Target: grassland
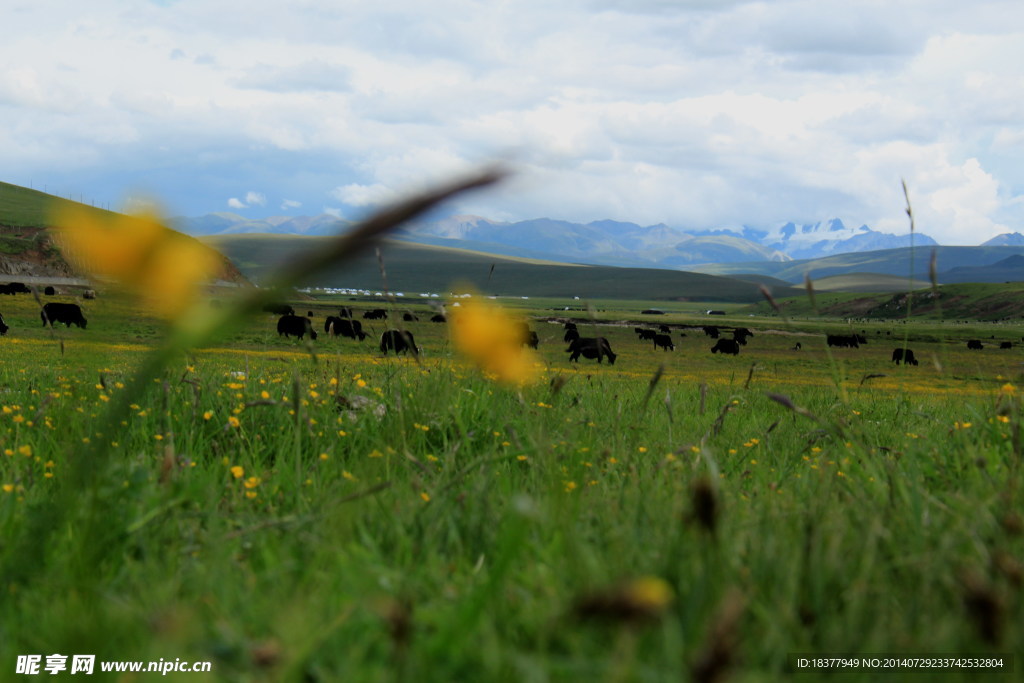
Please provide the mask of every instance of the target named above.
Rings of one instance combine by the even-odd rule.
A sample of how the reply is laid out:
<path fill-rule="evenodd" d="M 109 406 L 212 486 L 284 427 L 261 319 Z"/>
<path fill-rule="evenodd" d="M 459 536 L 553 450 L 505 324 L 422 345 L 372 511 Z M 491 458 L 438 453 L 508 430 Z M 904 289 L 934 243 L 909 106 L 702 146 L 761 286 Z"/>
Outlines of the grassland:
<path fill-rule="evenodd" d="M 911 294 L 910 309 L 912 317 L 923 320 L 940 321 L 989 321 L 1018 322 L 1024 319 L 1024 282 L 976 283 L 941 285 L 934 289 L 930 287 L 916 290 Z M 822 317 L 885 320 L 897 320 L 906 316 L 908 308 L 907 294 L 871 294 L 831 291 L 818 294 L 813 304 L 807 296 L 789 297 L 775 301 L 785 315 L 799 317 Z M 767 301 L 744 310 L 763 314 L 773 310 Z"/>
<path fill-rule="evenodd" d="M 859 349 L 827 349 L 823 334 L 854 329 L 840 321 L 784 321 L 729 311 L 715 323 L 748 326 L 756 333 L 737 358 L 709 354 L 711 342 L 693 327 L 709 321 L 680 307 L 653 321 L 674 326 L 675 352 L 656 352 L 633 334 L 638 302 L 601 301 L 591 319 L 585 311 L 555 312 L 558 301 L 516 301 L 539 334 L 542 381 L 519 391 L 491 383 L 452 352 L 444 324 L 405 322 L 423 349 L 421 359 L 382 357 L 371 342 L 321 338 L 310 344 L 277 337 L 272 316 L 259 317 L 175 362 L 132 406 L 123 424 L 104 425 L 106 411 L 133 387 L 133 371 L 163 334 L 162 324 L 115 296 L 85 302 L 89 329 L 44 331 L 30 296 L 0 300 L 8 325 L 0 368 L 0 524 L 4 603 L 0 648 L 8 677 L 18 654 L 96 654 L 99 660 L 211 660 L 212 673 L 170 675 L 169 680 L 291 681 L 612 680 L 822 680 L 825 674 L 789 673 L 788 653 L 990 654 L 1024 650 L 1021 392 L 1024 388 L 1020 349 L 966 351 L 965 337 L 1021 338 L 1022 325 L 975 323 L 857 323 L 870 342 Z M 619 356 L 615 365 L 566 362 L 561 325 L 542 318 L 576 317 L 584 334 L 606 335 Z M 83 481 L 71 476 L 83 451 L 101 442 L 107 455 Z M 922 363 L 917 367 L 893 366 L 888 355 L 905 338 Z M 294 301 L 321 321 L 343 301 Z M 878 672 L 843 673 L 843 681 L 877 680 Z M 942 674 L 941 680 L 967 680 L 972 674 Z M 1014 680 L 1006 671 L 985 680 Z"/>
<path fill-rule="evenodd" d="M 538 297 L 580 297 L 586 299 L 640 299 L 733 302 L 752 302 L 762 299 L 758 282 L 679 271 L 648 268 L 624 268 L 559 264 L 390 240 L 381 249 L 387 277 L 387 286 L 390 291 L 447 293 L 454 282 L 466 282 L 481 290 L 507 295 Z M 326 242 L 330 238 L 248 234 L 203 238 L 234 261 L 247 276 L 259 280 L 276 266 L 288 261 L 301 251 Z M 349 287 L 381 290 L 385 286 L 376 255 L 372 253 L 317 275 L 314 285 L 326 287 Z M 799 291 L 781 284 L 772 288 L 778 296 L 794 295 Z"/>

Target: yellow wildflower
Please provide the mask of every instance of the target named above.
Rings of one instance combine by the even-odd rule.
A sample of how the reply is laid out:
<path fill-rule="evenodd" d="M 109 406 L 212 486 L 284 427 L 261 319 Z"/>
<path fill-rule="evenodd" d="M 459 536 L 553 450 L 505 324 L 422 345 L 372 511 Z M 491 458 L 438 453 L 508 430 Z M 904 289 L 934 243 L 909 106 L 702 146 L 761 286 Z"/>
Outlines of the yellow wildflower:
<path fill-rule="evenodd" d="M 236 465 L 230 468 L 230 471 L 234 478 L 237 479 L 244 477 L 244 468 Z"/>
<path fill-rule="evenodd" d="M 169 318 L 177 318 L 194 299 L 200 285 L 214 276 L 221 266 L 221 257 L 213 250 L 195 239 L 164 227 L 152 209 L 137 216 L 112 214 L 73 204 L 62 204 L 53 218 L 58 242 L 64 251 L 81 267 L 98 275 L 112 278 L 142 296 L 159 315 Z"/>
<path fill-rule="evenodd" d="M 233 416 L 228 416 L 228 423 L 231 427 L 236 428 L 240 427 L 240 422 L 237 417 Z"/>
<path fill-rule="evenodd" d="M 670 585 L 663 579 L 653 576 L 646 576 L 634 580 L 626 584 L 623 591 L 630 603 L 648 612 L 655 614 L 665 609 L 674 599 L 674 593 Z"/>
<path fill-rule="evenodd" d="M 535 354 L 524 345 L 526 334 L 525 325 L 510 316 L 501 308 L 475 296 L 463 302 L 455 315 L 451 317 L 450 328 L 454 345 L 463 353 L 468 356 L 488 375 L 493 375 L 503 383 L 521 385 L 534 381 L 538 373 Z"/>
<path fill-rule="evenodd" d="M 257 487 L 261 482 L 261 477 L 251 476 L 244 483 L 245 489 L 253 489 Z"/>

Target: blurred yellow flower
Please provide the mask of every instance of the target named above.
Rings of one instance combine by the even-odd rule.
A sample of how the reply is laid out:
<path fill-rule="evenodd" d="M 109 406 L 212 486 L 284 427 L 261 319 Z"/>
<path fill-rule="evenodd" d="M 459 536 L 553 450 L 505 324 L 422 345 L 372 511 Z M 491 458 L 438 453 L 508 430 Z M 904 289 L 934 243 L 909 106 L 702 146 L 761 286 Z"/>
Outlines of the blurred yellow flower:
<path fill-rule="evenodd" d="M 626 584 L 623 592 L 630 602 L 648 612 L 656 613 L 666 608 L 674 600 L 674 592 L 669 584 L 664 580 L 655 576 L 645 576 L 633 580 Z"/>
<path fill-rule="evenodd" d="M 521 385 L 534 381 L 538 375 L 535 353 L 524 347 L 526 332 L 525 324 L 514 319 L 500 307 L 482 300 L 477 295 L 466 300 L 460 301 L 461 305 L 450 319 L 450 326 L 453 342 L 460 351 L 471 358 L 484 372 L 495 376 L 501 382 Z"/>
<path fill-rule="evenodd" d="M 156 313 L 166 318 L 177 318 L 191 304 L 200 286 L 220 271 L 222 260 L 216 252 L 193 238 L 168 229 L 161 224 L 155 212 L 151 210 L 136 216 L 109 214 L 109 218 L 98 210 L 72 204 L 62 204 L 52 218 L 58 244 L 78 266 L 96 275 L 113 279 L 144 299 Z"/>

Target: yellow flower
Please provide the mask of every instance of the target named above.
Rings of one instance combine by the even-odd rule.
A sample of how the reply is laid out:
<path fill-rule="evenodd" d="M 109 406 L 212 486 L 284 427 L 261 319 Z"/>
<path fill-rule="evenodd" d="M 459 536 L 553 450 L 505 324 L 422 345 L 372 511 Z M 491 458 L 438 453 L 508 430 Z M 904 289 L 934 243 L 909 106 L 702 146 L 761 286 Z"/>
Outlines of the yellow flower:
<path fill-rule="evenodd" d="M 207 421 L 211 419 L 213 415 L 213 411 L 205 411 L 203 415 L 203 419 Z"/>
<path fill-rule="evenodd" d="M 16 487 L 12 484 L 3 484 L 2 488 L 4 492 L 9 493 L 13 492 L 15 488 Z"/>
<path fill-rule="evenodd" d="M 652 613 L 657 613 L 666 608 L 673 601 L 674 593 L 670 585 L 663 579 L 653 576 L 646 576 L 634 580 L 625 585 L 623 592 L 632 604 Z"/>
<path fill-rule="evenodd" d="M 240 422 L 237 417 L 233 416 L 228 416 L 228 423 L 231 427 L 236 428 L 240 427 Z"/>
<path fill-rule="evenodd" d="M 524 346 L 525 336 L 524 324 L 515 320 L 499 307 L 481 300 L 478 295 L 462 302 L 456 314 L 451 317 L 450 328 L 454 345 L 463 353 L 468 356 L 488 375 L 493 375 L 501 382 L 520 385 L 531 382 L 537 378 L 536 355 Z"/>
<path fill-rule="evenodd" d="M 420 496 L 423 501 L 426 502 L 430 502 L 431 499 L 428 493 L 424 492 L 421 492 Z"/>
<path fill-rule="evenodd" d="M 18 448 L 18 452 L 22 455 L 27 457 L 31 457 L 32 453 L 32 449 L 30 445 L 24 445 Z"/>
<path fill-rule="evenodd" d="M 236 465 L 230 468 L 230 471 L 234 478 L 237 479 L 244 477 L 244 468 Z"/>
<path fill-rule="evenodd" d="M 109 213 L 73 204 L 62 204 L 52 218 L 58 243 L 68 256 L 80 267 L 97 275 L 112 278 L 144 298 L 153 310 L 163 317 L 177 318 L 192 301 L 201 285 L 215 275 L 221 267 L 221 257 L 212 249 L 192 238 L 164 227 L 153 210 L 134 216 Z"/>
<path fill-rule="evenodd" d="M 245 489 L 252 489 L 257 487 L 261 482 L 261 478 L 253 476 L 247 479 L 244 483 Z"/>

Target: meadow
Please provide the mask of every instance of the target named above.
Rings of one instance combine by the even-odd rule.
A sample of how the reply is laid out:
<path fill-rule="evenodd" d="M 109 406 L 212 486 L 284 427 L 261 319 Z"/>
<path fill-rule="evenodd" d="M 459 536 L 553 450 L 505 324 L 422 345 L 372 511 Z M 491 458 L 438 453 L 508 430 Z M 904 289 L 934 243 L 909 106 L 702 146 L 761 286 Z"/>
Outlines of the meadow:
<path fill-rule="evenodd" d="M 366 320 L 370 339 L 287 340 L 276 335 L 274 315 L 260 315 L 168 364 L 120 423 L 104 427 L 109 407 L 130 389 L 132 373 L 164 335 L 164 325 L 129 300 L 105 294 L 84 303 L 89 329 L 43 330 L 31 296 L 3 297 L 0 308 L 9 326 L 0 367 L 0 559 L 3 575 L 2 678 L 12 678 L 18 654 L 96 654 L 98 659 L 212 661 L 211 673 L 171 674 L 173 680 L 288 681 L 502 681 L 823 680 L 835 675 L 792 671 L 791 655 L 988 655 L 1024 652 L 1024 519 L 1021 514 L 1021 348 L 967 351 L 965 338 L 1021 339 L 1021 324 L 854 323 L 870 342 L 858 349 L 828 349 L 823 333 L 847 333 L 850 323 L 747 315 L 732 307 L 715 324 L 749 326 L 755 334 L 737 358 L 708 353 L 713 342 L 691 326 L 709 323 L 694 304 L 668 305 L 666 316 L 640 316 L 638 302 L 597 301 L 590 311 L 558 311 L 581 302 L 509 300 L 539 334 L 539 382 L 518 389 L 495 383 L 452 350 L 447 325 L 406 322 L 423 351 L 419 358 L 382 356 L 375 344 L 384 324 Z M 615 365 L 567 361 L 559 319 L 577 318 L 582 334 L 606 336 L 619 357 Z M 632 331 L 637 322 L 674 325 L 675 351 L 656 351 Z M 291 302 L 301 314 L 312 309 L 316 328 L 343 303 L 364 310 L 380 302 L 314 299 Z M 894 366 L 889 355 L 906 338 L 920 366 Z M 77 460 L 99 443 L 108 456 L 93 469 Z M 978 671 L 928 673 L 926 680 L 966 680 Z M 841 680 L 878 680 L 878 671 L 854 670 Z M 1009 661 L 985 680 L 1015 680 Z M 404 302 L 396 310 L 429 311 L 423 304 Z"/>

